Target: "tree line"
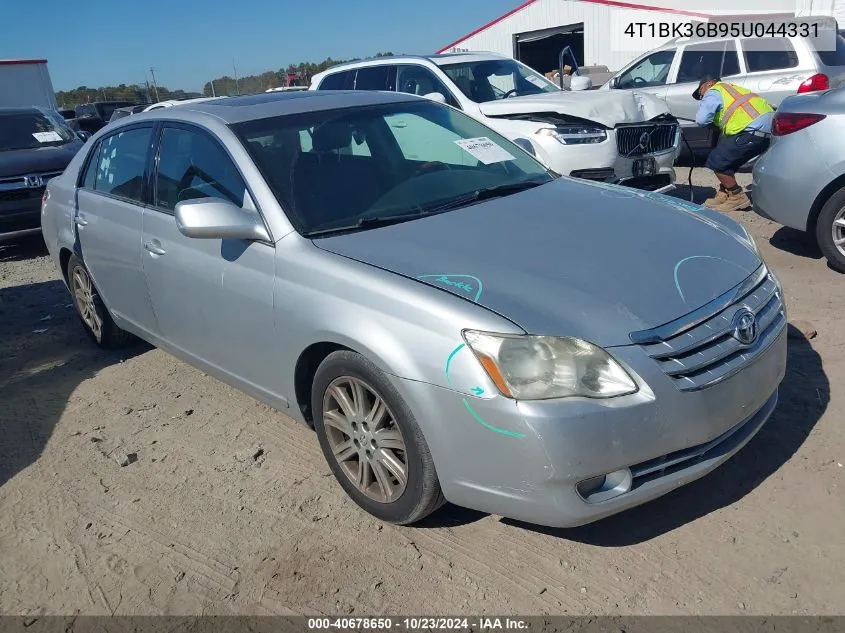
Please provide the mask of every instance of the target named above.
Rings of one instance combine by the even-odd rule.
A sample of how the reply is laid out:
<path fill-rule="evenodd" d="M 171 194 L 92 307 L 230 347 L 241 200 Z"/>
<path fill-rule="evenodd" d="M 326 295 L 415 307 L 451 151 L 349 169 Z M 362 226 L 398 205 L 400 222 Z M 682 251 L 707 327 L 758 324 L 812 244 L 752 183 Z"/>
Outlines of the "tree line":
<path fill-rule="evenodd" d="M 56 91 L 56 100 L 61 108 L 71 108 L 84 103 L 99 101 L 126 101 L 141 103 L 206 96 L 229 96 L 259 93 L 269 89 L 288 85 L 288 73 L 297 75 L 296 85 L 308 85 L 314 75 L 336 65 L 359 60 L 360 58 L 341 60 L 328 58 L 320 62 L 303 62 L 289 65 L 276 71 L 269 71 L 256 75 L 233 77 L 226 75 L 212 79 L 204 84 L 202 93 L 191 92 L 180 89 L 172 89 L 151 83 L 143 85 L 133 84 L 121 84 L 117 86 L 89 87 L 84 85 L 72 90 Z M 379 52 L 375 57 L 392 56 L 391 52 Z"/>

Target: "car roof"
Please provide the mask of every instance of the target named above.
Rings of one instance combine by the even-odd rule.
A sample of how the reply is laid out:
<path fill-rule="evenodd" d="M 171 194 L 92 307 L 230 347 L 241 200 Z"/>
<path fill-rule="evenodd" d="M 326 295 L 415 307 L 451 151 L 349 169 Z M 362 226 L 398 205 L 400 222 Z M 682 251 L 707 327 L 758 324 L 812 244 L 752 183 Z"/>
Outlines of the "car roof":
<path fill-rule="evenodd" d="M 486 52 L 474 52 L 470 53 L 448 53 L 432 55 L 402 55 L 375 57 L 339 64 L 314 75 L 312 79 L 318 79 L 330 74 L 340 71 L 360 67 L 378 65 L 389 63 L 408 63 L 426 61 L 433 63 L 439 66 L 453 63 L 512 59 L 499 54 Z"/>
<path fill-rule="evenodd" d="M 0 107 L 0 115 L 28 114 L 32 114 L 41 113 L 42 109 L 32 106 L 28 107 Z"/>
<path fill-rule="evenodd" d="M 293 115 L 307 112 L 424 100 L 420 97 L 406 94 L 372 91 L 294 91 L 285 92 L 262 93 L 246 96 L 220 98 L 193 104 L 186 104 L 176 108 L 162 108 L 139 114 L 143 118 L 191 119 L 190 113 L 199 113 L 213 116 L 227 124 L 232 124 L 277 116 Z"/>

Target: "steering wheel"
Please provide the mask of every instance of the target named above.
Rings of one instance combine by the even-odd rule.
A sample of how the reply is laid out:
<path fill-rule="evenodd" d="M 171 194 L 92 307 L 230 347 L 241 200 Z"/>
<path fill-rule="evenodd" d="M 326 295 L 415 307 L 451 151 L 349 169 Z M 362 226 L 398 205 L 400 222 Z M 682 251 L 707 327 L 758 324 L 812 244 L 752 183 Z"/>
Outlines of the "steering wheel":
<path fill-rule="evenodd" d="M 634 86 L 642 85 L 647 83 L 645 79 L 642 77 L 637 76 L 632 79 L 632 82 Z"/>
<path fill-rule="evenodd" d="M 424 163 L 414 172 L 413 176 L 421 175 L 421 174 L 434 172 L 437 171 L 447 170 L 450 168 L 446 164 L 440 161 L 429 161 Z"/>
<path fill-rule="evenodd" d="M 513 95 L 517 92 L 517 88 L 515 88 L 505 92 L 502 97 L 504 99 L 508 98 Z"/>

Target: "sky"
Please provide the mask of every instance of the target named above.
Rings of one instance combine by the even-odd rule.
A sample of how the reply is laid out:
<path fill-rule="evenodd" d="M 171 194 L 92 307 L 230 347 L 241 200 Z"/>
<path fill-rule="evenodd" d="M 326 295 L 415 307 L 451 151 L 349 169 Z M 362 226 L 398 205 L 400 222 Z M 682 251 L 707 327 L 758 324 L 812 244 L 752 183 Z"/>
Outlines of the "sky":
<path fill-rule="evenodd" d="M 378 52 L 411 53 L 431 53 L 519 5 L 522 0 L 305 0 L 90 0 L 73 6 L 53 0 L 44 0 L 37 12 L 26 2 L 7 0 L 0 26 L 0 58 L 46 58 L 55 91 L 83 86 L 94 87 L 122 84 L 142 84 L 152 66 L 159 86 L 200 92 L 205 82 L 218 76 L 234 76 L 233 61 L 239 77 L 282 68 L 292 63 L 371 56 Z M 56 4 L 54 12 L 43 5 Z"/>

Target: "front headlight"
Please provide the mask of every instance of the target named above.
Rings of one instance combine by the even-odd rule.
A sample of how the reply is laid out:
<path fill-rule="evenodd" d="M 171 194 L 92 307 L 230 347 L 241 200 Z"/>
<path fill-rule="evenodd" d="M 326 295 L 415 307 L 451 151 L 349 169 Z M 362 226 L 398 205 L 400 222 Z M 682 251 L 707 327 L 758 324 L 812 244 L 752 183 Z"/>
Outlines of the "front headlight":
<path fill-rule="evenodd" d="M 609 398 L 637 392 L 637 385 L 628 373 L 604 350 L 577 338 L 561 337 L 496 334 L 469 330 L 464 332 L 466 343 L 475 354 L 488 375 L 504 396 L 519 400 L 538 400 L 578 396 L 592 398 Z"/>
<path fill-rule="evenodd" d="M 560 126 L 552 128 L 541 128 L 536 132 L 538 135 L 551 137 L 565 145 L 575 145 L 601 143 L 607 139 L 607 131 L 599 127 L 584 125 L 573 125 L 571 126 Z"/>

